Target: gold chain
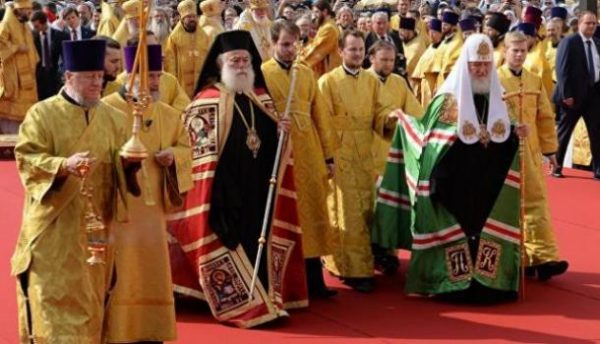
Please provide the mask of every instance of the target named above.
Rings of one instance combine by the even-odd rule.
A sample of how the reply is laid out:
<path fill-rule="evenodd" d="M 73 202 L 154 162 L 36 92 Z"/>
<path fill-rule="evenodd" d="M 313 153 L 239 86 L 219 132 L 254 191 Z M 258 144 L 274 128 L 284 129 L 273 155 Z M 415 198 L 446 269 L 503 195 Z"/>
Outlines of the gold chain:
<path fill-rule="evenodd" d="M 249 126 L 247 121 L 238 105 L 234 99 L 234 105 L 246 128 L 247 132 L 246 144 L 249 149 L 252 153 L 254 158 L 256 159 L 261 145 L 261 141 L 256 131 L 255 126 L 255 117 L 254 108 L 252 103 L 250 99 L 248 99 L 251 113 L 251 126 Z"/>
<path fill-rule="evenodd" d="M 252 126 L 250 127 L 246 119 L 238 105 L 236 101 L 234 99 L 234 105 L 238 112 L 238 113 L 242 120 L 247 130 L 248 131 L 255 130 L 255 119 L 254 108 L 253 108 L 251 100 L 249 98 L 249 105 L 251 112 L 251 120 Z"/>
<path fill-rule="evenodd" d="M 480 128 L 480 135 L 479 140 L 486 148 L 490 141 L 490 135 L 487 129 L 487 123 L 483 122 L 486 115 L 486 111 L 487 112 L 489 116 L 489 101 L 486 97 L 484 100 L 483 109 L 481 116 L 480 115 L 476 105 L 475 108 L 477 118 Z M 487 117 L 486 121 L 490 119 L 488 118 Z"/>

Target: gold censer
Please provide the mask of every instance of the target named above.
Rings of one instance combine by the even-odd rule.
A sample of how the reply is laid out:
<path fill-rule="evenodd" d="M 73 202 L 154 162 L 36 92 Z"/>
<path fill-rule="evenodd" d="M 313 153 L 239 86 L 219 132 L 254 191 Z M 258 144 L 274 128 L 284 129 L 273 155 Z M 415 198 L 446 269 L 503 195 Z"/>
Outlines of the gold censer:
<path fill-rule="evenodd" d="M 107 245 L 107 238 L 106 227 L 103 222 L 101 215 L 98 212 L 93 203 L 93 188 L 87 184 L 87 177 L 90 170 L 89 164 L 85 163 L 82 163 L 76 168 L 82 177 L 80 193 L 84 198 L 85 207 L 84 218 L 85 228 L 87 236 L 87 249 L 90 253 L 90 257 L 86 260 L 89 265 L 105 264 L 105 257 Z"/>

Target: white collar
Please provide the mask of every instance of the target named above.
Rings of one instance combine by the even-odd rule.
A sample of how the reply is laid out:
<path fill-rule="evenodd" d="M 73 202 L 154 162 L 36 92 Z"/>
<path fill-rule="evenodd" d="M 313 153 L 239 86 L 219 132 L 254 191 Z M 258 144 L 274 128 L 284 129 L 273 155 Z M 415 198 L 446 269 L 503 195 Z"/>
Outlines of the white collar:
<path fill-rule="evenodd" d="M 342 66 L 345 72 L 350 75 L 354 77 L 357 77 L 360 72 L 361 69 L 360 68 L 356 69 L 352 69 L 348 67 L 343 63 L 342 62 Z"/>

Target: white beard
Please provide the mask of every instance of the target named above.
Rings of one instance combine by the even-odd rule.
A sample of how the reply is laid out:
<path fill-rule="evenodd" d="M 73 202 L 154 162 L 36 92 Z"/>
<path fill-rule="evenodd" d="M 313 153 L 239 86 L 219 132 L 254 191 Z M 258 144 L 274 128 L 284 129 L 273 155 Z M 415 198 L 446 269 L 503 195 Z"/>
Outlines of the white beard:
<path fill-rule="evenodd" d="M 159 42 L 163 42 L 169 36 L 170 32 L 170 26 L 168 22 L 164 21 L 160 23 L 154 20 L 153 19 L 149 26 L 150 31 L 152 31 L 157 38 Z"/>
<path fill-rule="evenodd" d="M 136 24 L 128 23 L 128 28 L 129 36 L 132 37 L 137 37 L 139 34 L 139 28 Z"/>
<path fill-rule="evenodd" d="M 226 65 L 224 65 L 221 71 L 221 81 L 225 86 L 227 88 L 235 92 L 249 92 L 253 90 L 254 86 L 255 77 L 255 73 L 251 65 L 244 70 L 238 70 L 230 67 Z M 245 72 L 246 76 L 237 74 L 241 72 Z"/>
<path fill-rule="evenodd" d="M 252 18 L 256 25 L 261 26 L 265 26 L 269 24 L 269 20 L 267 16 L 259 18 L 253 12 L 252 14 Z"/>
<path fill-rule="evenodd" d="M 137 76 L 134 82 L 132 90 L 132 94 L 134 98 L 138 99 L 139 97 L 140 92 L 139 87 L 139 82 Z M 149 94 L 152 99 L 153 102 L 156 102 L 160 100 L 160 93 L 159 91 L 155 91 L 149 90 Z"/>
<path fill-rule="evenodd" d="M 491 81 L 489 78 L 481 79 L 471 78 L 471 84 L 472 90 L 474 94 L 486 94 L 490 92 L 490 87 Z"/>

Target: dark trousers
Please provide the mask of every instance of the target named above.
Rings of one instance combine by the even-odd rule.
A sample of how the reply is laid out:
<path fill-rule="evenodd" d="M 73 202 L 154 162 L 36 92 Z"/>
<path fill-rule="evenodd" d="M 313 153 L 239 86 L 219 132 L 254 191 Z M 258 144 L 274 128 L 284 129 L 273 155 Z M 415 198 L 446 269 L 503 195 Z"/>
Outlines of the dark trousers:
<path fill-rule="evenodd" d="M 587 129 L 590 142 L 592 158 L 592 167 L 595 175 L 600 175 L 600 86 L 596 85 L 587 100 L 586 106 L 582 107 L 581 111 L 574 112 L 571 110 L 566 110 L 562 107 L 558 105 L 559 116 L 557 129 L 558 133 L 559 147 L 557 154 L 557 159 L 560 166 L 562 166 L 566 152 L 568 146 L 575 127 L 582 116 Z"/>
<path fill-rule="evenodd" d="M 309 293 L 315 293 L 320 291 L 326 288 L 323 276 L 322 268 L 322 264 L 320 258 L 316 257 L 317 258 L 309 258 L 305 259 L 305 266 Z"/>
<path fill-rule="evenodd" d="M 62 85 L 58 71 L 54 68 L 46 69 L 40 66 L 37 71 L 37 82 L 38 100 L 40 101 L 56 95 L 59 91 Z"/>

